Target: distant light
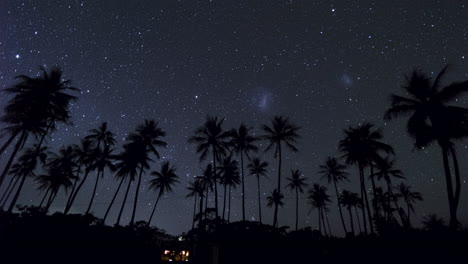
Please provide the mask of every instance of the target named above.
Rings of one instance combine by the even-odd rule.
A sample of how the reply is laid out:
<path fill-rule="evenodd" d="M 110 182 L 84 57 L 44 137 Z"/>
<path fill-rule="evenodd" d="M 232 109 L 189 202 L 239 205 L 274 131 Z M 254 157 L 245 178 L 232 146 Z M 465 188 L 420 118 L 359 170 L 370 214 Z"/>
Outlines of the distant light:
<path fill-rule="evenodd" d="M 333 8 L 330 10 L 333 12 L 335 12 L 335 9 Z"/>
<path fill-rule="evenodd" d="M 195 99 L 198 99 L 198 95 L 195 95 Z"/>
<path fill-rule="evenodd" d="M 16 59 L 19 59 L 20 57 L 19 53 L 18 55 L 17 53 L 15 56 Z"/>

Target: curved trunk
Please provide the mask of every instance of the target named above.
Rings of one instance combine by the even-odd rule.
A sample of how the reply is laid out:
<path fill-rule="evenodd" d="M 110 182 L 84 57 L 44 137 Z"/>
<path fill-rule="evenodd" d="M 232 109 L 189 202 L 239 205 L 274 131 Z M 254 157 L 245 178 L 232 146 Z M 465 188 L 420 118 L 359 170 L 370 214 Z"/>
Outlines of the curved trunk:
<path fill-rule="evenodd" d="M 23 176 L 21 180 L 20 184 L 16 193 L 8 209 L 8 212 L 11 213 L 14 207 L 15 206 L 21 191 L 25 181 L 27 177 L 25 176 Z"/>
<path fill-rule="evenodd" d="M 121 218 L 125 205 L 129 191 L 131 184 L 131 179 L 129 179 L 129 182 L 125 193 L 123 202 L 122 203 L 121 209 L 120 209 L 116 224 L 114 225 L 119 225 L 120 223 Z"/>
<path fill-rule="evenodd" d="M 259 222 L 262 223 L 261 205 L 260 186 L 260 177 L 261 176 L 257 175 L 257 179 L 258 191 L 258 198 L 259 214 Z"/>
<path fill-rule="evenodd" d="M 139 190 L 141 182 L 141 180 L 143 172 L 143 168 L 141 165 L 136 189 L 135 196 L 134 204 L 131 218 L 130 223 L 131 226 L 132 224 L 133 226 L 136 213 L 137 206 L 138 202 Z"/>
<path fill-rule="evenodd" d="M 114 195 L 107 209 L 103 219 L 103 223 L 105 223 L 105 221 L 117 196 L 122 185 L 125 179 L 123 176 Z"/>
<path fill-rule="evenodd" d="M 147 227 L 148 225 L 149 227 L 152 220 L 154 214 L 158 203 L 160 198 L 161 197 L 163 193 L 161 191 L 158 196 L 154 206 L 151 214 L 149 219 L 147 223 Z"/>
<path fill-rule="evenodd" d="M 92 196 L 85 214 L 89 214 L 90 210 L 92 206 L 93 201 L 95 197 L 99 180 L 100 176 L 103 172 L 104 171 L 98 170 L 96 177 L 96 181 L 94 186 Z"/>
<path fill-rule="evenodd" d="M 245 189 L 244 176 L 243 153 L 242 151 L 240 152 L 241 156 L 241 166 L 242 184 L 242 218 L 244 222 L 245 220 Z"/>
<path fill-rule="evenodd" d="M 216 151 L 214 147 L 214 145 L 212 149 L 213 155 L 213 160 L 214 178 L 214 182 L 215 200 L 215 213 L 217 219 L 218 217 L 218 200 L 217 183 L 217 176 L 216 159 Z"/>
<path fill-rule="evenodd" d="M 90 172 L 88 169 L 85 174 L 85 175 L 80 183 L 77 188 L 73 195 L 73 196 L 69 204 L 65 207 L 64 214 L 67 214 L 70 210 L 77 196 L 77 195 L 82 187 L 88 176 Z"/>
<path fill-rule="evenodd" d="M 339 195 L 336 181 L 335 179 L 333 180 L 336 194 L 337 198 L 337 200 L 340 216 L 342 223 L 345 234 L 347 234 L 347 231 L 343 216 L 341 206 L 341 204 L 339 200 Z"/>
<path fill-rule="evenodd" d="M 11 154 L 9 159 L 0 177 L 0 187 L 1 187 L 4 180 L 9 171 L 10 168 L 18 152 L 22 147 L 23 143 L 25 142 L 27 138 L 27 134 L 24 132 L 23 132 L 20 137 L 20 138 L 15 145 L 15 147 L 12 153 Z"/>
<path fill-rule="evenodd" d="M 444 169 L 445 173 L 446 183 L 447 192 L 449 204 L 450 218 L 450 229 L 454 230 L 457 229 L 458 224 L 456 208 L 454 200 L 454 196 L 452 179 L 449 165 L 448 156 L 448 149 L 446 146 L 442 146 L 442 152 Z"/>

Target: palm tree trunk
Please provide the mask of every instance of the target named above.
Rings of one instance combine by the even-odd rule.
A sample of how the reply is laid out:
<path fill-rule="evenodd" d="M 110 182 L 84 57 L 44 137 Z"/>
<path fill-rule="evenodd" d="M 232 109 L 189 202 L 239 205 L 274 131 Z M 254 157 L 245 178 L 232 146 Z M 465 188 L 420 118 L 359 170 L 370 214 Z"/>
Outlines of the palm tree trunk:
<path fill-rule="evenodd" d="M 215 199 L 215 213 L 217 219 L 218 217 L 218 200 L 217 183 L 217 176 L 216 159 L 216 151 L 214 145 L 212 149 L 213 155 L 213 159 L 214 177 L 214 181 Z"/>
<path fill-rule="evenodd" d="M 151 221 L 155 212 L 157 205 L 159 201 L 159 200 L 163 193 L 161 191 L 158 196 L 154 206 L 151 214 L 149 219 L 147 223 L 147 226 L 150 226 Z"/>
<path fill-rule="evenodd" d="M 363 173 L 361 165 L 358 165 L 359 169 L 360 181 L 361 199 L 361 203 L 362 205 L 361 210 L 362 208 L 362 214 L 364 229 L 366 236 L 368 233 L 367 226 L 367 222 L 365 212 L 365 197 L 368 197 L 366 196 L 365 195 L 365 191 L 366 191 L 363 183 L 364 179 L 363 178 Z"/>
<path fill-rule="evenodd" d="M 72 189 L 70 193 L 69 197 L 66 204 L 66 207 L 68 207 L 72 199 L 74 193 L 76 189 L 79 179 L 79 175 L 81 170 L 82 162 L 81 160 L 78 166 L 76 177 L 73 184 Z"/>
<path fill-rule="evenodd" d="M 281 167 L 282 163 L 281 142 L 279 142 L 278 145 L 278 153 L 279 157 L 278 168 L 278 184 L 277 188 L 278 192 L 281 192 Z M 274 214 L 275 212 L 274 219 L 274 227 L 276 223 L 276 227 L 278 225 L 277 220 L 278 208 L 279 204 L 277 203 L 275 203 L 275 209 Z"/>
<path fill-rule="evenodd" d="M 296 232 L 298 229 L 298 189 L 296 186 L 296 215 L 295 228 Z"/>
<path fill-rule="evenodd" d="M 225 214 L 226 202 L 227 190 L 227 186 L 228 185 L 224 184 L 224 193 L 223 206 L 222 219 L 225 219 Z"/>
<path fill-rule="evenodd" d="M 351 230 L 354 237 L 355 234 L 355 231 L 354 226 L 352 213 L 351 208 L 350 206 L 348 209 L 348 211 L 350 219 Z"/>
<path fill-rule="evenodd" d="M 20 137 L 16 144 L 14 149 L 0 177 L 0 187 L 1 187 L 4 180 L 9 171 L 10 168 L 18 152 L 22 147 L 23 144 L 26 140 L 27 136 L 26 132 L 23 132 Z"/>
<path fill-rule="evenodd" d="M 138 181 L 136 189 L 135 196 L 134 205 L 130 222 L 130 225 L 133 225 L 136 213 L 137 206 L 138 202 L 139 190 L 141 182 L 141 180 L 143 172 L 143 166 L 141 166 L 140 169 L 139 178 L 138 176 Z"/>
<path fill-rule="evenodd" d="M 45 209 L 46 213 L 47 212 L 54 201 L 57 195 L 58 191 L 54 192 L 52 192 L 49 200 Z"/>
<path fill-rule="evenodd" d="M 206 192 L 205 203 L 205 207 L 204 218 L 205 220 L 207 219 L 208 199 L 208 195 L 209 189 L 207 186 Z"/>
<path fill-rule="evenodd" d="M 394 195 L 392 189 L 391 184 L 388 180 L 387 182 L 387 185 L 389 197 L 392 197 L 392 199 L 394 203 L 396 209 L 399 215 L 400 219 L 402 223 L 402 225 L 405 225 L 405 221 L 406 222 L 398 204 L 396 196 Z M 389 207 L 390 209 L 390 205 L 389 203 Z"/>
<path fill-rule="evenodd" d="M 1 148 L 0 151 L 0 157 L 3 154 L 6 149 L 11 143 L 14 139 L 19 134 L 20 130 L 16 130 L 5 143 Z"/>
<path fill-rule="evenodd" d="M 361 234 L 362 232 L 360 220 L 358 212 L 357 207 L 354 207 L 357 220 L 359 229 L 359 233 Z"/>
<path fill-rule="evenodd" d="M 201 192 L 199 199 L 199 211 L 198 226 L 200 229 L 202 220 L 203 212 L 203 195 Z"/>
<path fill-rule="evenodd" d="M 66 216 L 70 210 L 79 192 L 86 180 L 90 172 L 90 170 L 86 170 L 85 176 L 83 178 L 78 186 L 76 190 L 73 194 L 73 196 L 69 204 L 65 207 L 64 213 Z"/>
<path fill-rule="evenodd" d="M 370 175 L 372 187 L 372 193 L 373 197 L 372 201 L 373 209 L 373 215 L 375 216 L 379 216 L 379 211 L 377 206 L 376 193 L 376 186 L 374 178 L 374 174 L 373 165 L 371 161 L 370 163 Z"/>
<path fill-rule="evenodd" d="M 273 219 L 273 227 L 277 227 L 278 226 L 277 215 L 278 206 L 277 206 L 275 202 L 274 216 Z"/>
<path fill-rule="evenodd" d="M 245 191 L 244 174 L 244 168 L 243 157 L 243 153 L 242 151 L 240 152 L 241 158 L 241 167 L 242 185 L 242 218 L 244 222 L 245 220 Z"/>
<path fill-rule="evenodd" d="M 0 199 L 0 204 L 2 204 L 4 200 L 7 196 L 11 189 L 12 188 L 14 188 L 18 179 L 18 177 L 11 177 L 11 178 L 6 189 L 5 190 L 1 198 Z M 12 183 L 16 183 L 14 184 Z M 13 186 L 11 185 L 13 184 Z"/>
<path fill-rule="evenodd" d="M 42 207 L 43 204 L 48 194 L 49 194 L 50 188 L 47 188 L 47 189 L 39 205 L 39 207 Z"/>
<path fill-rule="evenodd" d="M 122 203 L 121 209 L 120 209 L 116 224 L 117 225 L 121 224 L 120 223 L 121 218 L 126 201 L 129 191 L 131 184 L 131 179 L 129 179 L 129 182 L 125 193 L 123 202 Z"/>
<path fill-rule="evenodd" d="M 105 221 L 110 211 L 110 209 L 111 209 L 116 198 L 123 183 L 125 179 L 123 176 L 114 195 L 107 209 L 103 219 L 103 223 L 105 223 Z"/>
<path fill-rule="evenodd" d="M 98 170 L 96 177 L 95 185 L 94 186 L 92 196 L 85 214 L 89 214 L 90 211 L 92 206 L 93 201 L 95 197 L 98 184 L 98 183 L 100 176 L 103 172 L 104 171 Z"/>
<path fill-rule="evenodd" d="M 374 234 L 374 231 L 373 226 L 371 212 L 368 197 L 367 195 L 367 191 L 365 185 L 364 171 L 363 167 L 361 167 L 362 183 L 362 187 L 365 199 L 368 219 L 369 221 L 369 225 L 371 234 Z"/>
<path fill-rule="evenodd" d="M 20 184 L 14 197 L 8 209 L 8 212 L 11 213 L 14 207 L 15 206 L 25 181 L 27 177 L 25 176 L 23 176 L 21 180 Z"/>
<path fill-rule="evenodd" d="M 231 185 L 229 185 L 229 190 L 228 205 L 228 224 L 230 221 L 231 205 Z"/>
<path fill-rule="evenodd" d="M 19 178 L 17 177 L 14 178 L 16 179 L 12 187 L 9 191 L 7 195 L 3 201 L 1 205 L 2 210 L 3 209 L 7 203 L 16 186 L 18 182 L 20 182 Z"/>
<path fill-rule="evenodd" d="M 461 183 L 459 167 L 456 153 L 455 148 L 454 146 L 450 147 L 450 151 L 452 156 L 454 169 L 455 179 L 455 192 L 454 199 L 453 203 L 454 203 L 455 216 L 456 218 L 456 213 L 458 209 L 459 202 L 461 190 Z M 457 223 L 458 225 L 458 220 Z"/>
<path fill-rule="evenodd" d="M 336 194 L 337 198 L 337 200 L 340 216 L 342 223 L 345 234 L 347 234 L 347 231 L 343 216 L 341 206 L 341 202 L 340 204 L 338 190 L 336 181 L 335 179 L 333 180 Z"/>
<path fill-rule="evenodd" d="M 454 200 L 454 195 L 453 190 L 452 179 L 449 165 L 448 156 L 448 147 L 444 146 L 442 146 L 442 150 L 443 162 L 445 172 L 446 184 L 448 199 L 449 203 L 450 217 L 450 221 L 449 225 L 450 229 L 454 230 L 457 228 L 458 224 L 456 208 Z"/>
<path fill-rule="evenodd" d="M 259 214 L 259 220 L 261 224 L 262 222 L 261 205 L 260 186 L 260 177 L 261 176 L 257 175 L 257 179 L 258 191 L 258 198 Z"/>
<path fill-rule="evenodd" d="M 318 215 L 319 231 L 322 236 L 323 234 L 322 235 L 322 230 L 321 215 L 321 210 L 320 208 L 316 208 L 318 209 Z"/>
<path fill-rule="evenodd" d="M 328 215 L 329 214 L 325 213 L 325 218 L 327 222 L 328 229 L 330 237 L 333 236 L 332 233 L 332 232 L 329 221 Z"/>
<path fill-rule="evenodd" d="M 192 222 L 192 229 L 193 231 L 195 225 L 196 209 L 197 199 L 197 195 L 195 192 L 194 199 L 194 206 Z"/>
<path fill-rule="evenodd" d="M 408 226 L 411 226 L 410 215 L 410 206 L 408 202 L 407 205 L 407 218 Z"/>
<path fill-rule="evenodd" d="M 325 221 L 323 209 L 320 210 L 320 211 L 322 223 L 325 235 L 326 236 L 328 237 L 328 234 Z"/>

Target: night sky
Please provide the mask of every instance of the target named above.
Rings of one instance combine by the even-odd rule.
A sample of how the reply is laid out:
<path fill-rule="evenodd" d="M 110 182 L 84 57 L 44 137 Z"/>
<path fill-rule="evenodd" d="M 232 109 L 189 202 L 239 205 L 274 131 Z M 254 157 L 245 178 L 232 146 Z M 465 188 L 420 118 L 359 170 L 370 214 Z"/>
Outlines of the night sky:
<path fill-rule="evenodd" d="M 283 176 L 289 176 L 291 169 L 301 169 L 310 184 L 319 181 L 318 166 L 329 155 L 337 155 L 337 143 L 342 137 L 344 128 L 366 121 L 373 122 L 384 129 L 384 141 L 394 146 L 397 157 L 397 166 L 403 170 L 414 190 L 422 192 L 425 201 L 416 205 L 417 216 L 411 219 L 417 227 L 423 214 L 436 213 L 448 219 L 448 207 L 440 148 L 433 146 L 422 151 L 413 151 L 413 145 L 406 133 L 406 118 L 384 123 L 382 117 L 389 104 L 389 93 L 402 93 L 404 74 L 417 67 L 436 75 L 446 63 L 454 65 L 444 83 L 466 80 L 468 76 L 468 3 L 456 0 L 450 1 L 421 0 L 403 1 L 338 0 L 334 1 L 207 1 L 129 1 L 125 0 L 87 1 L 25 1 L 1 0 L 0 6 L 0 85 L 2 89 L 14 84 L 14 76 L 21 74 L 36 76 L 40 65 L 63 67 L 64 79 L 71 79 L 74 86 L 80 88 L 79 100 L 71 106 L 73 126 L 61 126 L 48 142 L 55 150 L 65 144 L 77 143 L 91 129 L 106 121 L 117 136 L 119 152 L 124 137 L 146 118 L 158 120 L 167 135 L 168 149 L 161 149 L 162 159 L 175 163 L 181 183 L 160 201 L 153 224 L 175 235 L 187 231 L 191 226 L 193 199 L 185 199 L 187 185 L 206 163 L 200 163 L 194 146 L 186 143 L 196 127 L 202 125 L 208 114 L 226 118 L 225 129 L 236 127 L 242 122 L 254 127 L 257 135 L 261 135 L 260 125 L 268 123 L 274 115 L 285 115 L 300 127 L 299 153 L 285 152 Z M 468 152 L 466 142 L 460 142 L 458 146 L 462 178 L 462 192 L 458 215 L 463 225 L 468 224 L 467 194 Z M 102 217 L 118 184 L 107 170 L 93 208 L 96 215 Z M 148 220 L 156 194 L 148 189 L 145 176 L 136 220 Z M 255 177 L 247 178 L 247 218 L 258 222 Z M 285 207 L 279 211 L 279 225 L 294 226 L 294 194 L 285 190 Z M 261 155 L 270 162 L 270 180 L 264 180 L 262 186 L 265 199 L 275 186 L 277 163 L 271 152 L 264 154 L 265 142 L 261 142 Z M 302 198 L 299 225 L 317 227 L 316 213 Z M 93 181 L 91 179 L 79 195 L 73 212 L 84 212 L 91 195 Z M 38 204 L 41 196 L 34 189 L 32 179 L 18 203 Z M 330 214 L 334 234 L 342 233 L 334 196 Z M 340 186 L 358 192 L 358 169 L 352 166 L 349 170 L 352 182 Z M 234 192 L 232 221 L 241 220 L 240 193 Z M 65 196 L 59 195 L 51 210 L 64 210 Z M 267 209 L 264 198 L 264 222 L 272 223 L 273 208 Z M 123 223 L 129 222 L 133 196 L 129 200 Z M 113 225 L 118 210 L 116 206 L 108 219 Z M 9 98 L 2 94 L 0 100 L 2 110 Z M 154 162 L 151 170 L 159 170 L 159 162 Z M 3 169 L 7 155 L 3 155 L 0 164 Z M 459 104 L 467 107 L 464 97 Z"/>

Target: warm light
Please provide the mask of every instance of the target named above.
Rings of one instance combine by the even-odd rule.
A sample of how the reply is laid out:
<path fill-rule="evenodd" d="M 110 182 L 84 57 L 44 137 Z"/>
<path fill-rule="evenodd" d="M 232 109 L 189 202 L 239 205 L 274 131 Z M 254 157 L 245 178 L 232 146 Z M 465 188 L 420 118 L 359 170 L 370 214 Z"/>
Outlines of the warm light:
<path fill-rule="evenodd" d="M 164 253 L 166 255 L 170 253 L 170 251 L 169 250 L 165 250 Z"/>

